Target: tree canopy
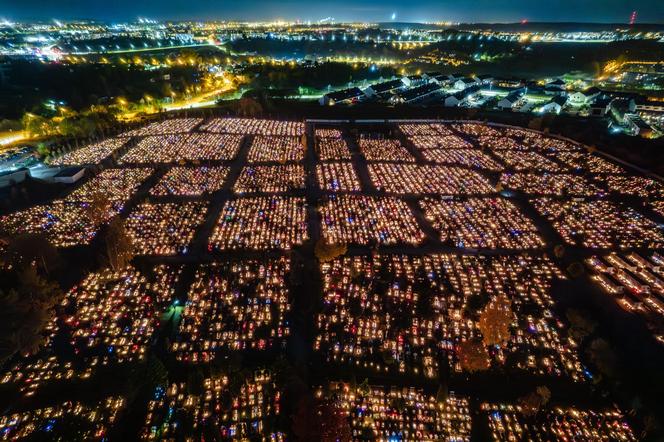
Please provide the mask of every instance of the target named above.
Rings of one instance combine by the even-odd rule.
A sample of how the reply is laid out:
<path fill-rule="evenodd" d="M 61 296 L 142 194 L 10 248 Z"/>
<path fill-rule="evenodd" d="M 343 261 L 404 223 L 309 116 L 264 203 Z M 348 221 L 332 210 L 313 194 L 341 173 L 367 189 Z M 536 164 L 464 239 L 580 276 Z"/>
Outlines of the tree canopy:
<path fill-rule="evenodd" d="M 30 265 L 20 269 L 13 269 L 0 271 L 0 303 L 4 306 L 0 311 L 0 364 L 18 353 L 29 354 L 36 352 L 45 340 L 45 330 L 54 316 L 55 308 L 62 299 L 64 295 L 59 286 L 40 277 L 35 267 Z"/>
<path fill-rule="evenodd" d="M 38 271 L 43 272 L 48 275 L 59 263 L 59 253 L 56 247 L 52 245 L 46 236 L 41 233 L 25 233 L 7 237 L 6 241 L 7 245 L 2 256 L 2 261 L 9 266 L 17 268 L 23 268 L 34 265 Z"/>
<path fill-rule="evenodd" d="M 465 341 L 459 344 L 458 351 L 457 352 L 460 364 L 462 369 L 471 373 L 488 369 L 490 364 L 488 351 L 481 341 L 474 339 Z"/>
<path fill-rule="evenodd" d="M 498 296 L 489 303 L 481 313 L 478 326 L 482 334 L 484 344 L 488 346 L 495 345 L 502 345 L 510 339 L 510 327 L 514 317 L 511 307 L 511 302 L 506 296 Z"/>
<path fill-rule="evenodd" d="M 86 214 L 92 224 L 99 227 L 108 217 L 108 215 L 112 207 L 112 203 L 107 194 L 100 192 L 96 192 L 92 194 L 90 202 L 86 209 Z"/>
<path fill-rule="evenodd" d="M 344 244 L 329 244 L 321 239 L 316 242 L 315 249 L 315 254 L 320 262 L 327 262 L 345 254 L 347 250 L 347 246 Z"/>

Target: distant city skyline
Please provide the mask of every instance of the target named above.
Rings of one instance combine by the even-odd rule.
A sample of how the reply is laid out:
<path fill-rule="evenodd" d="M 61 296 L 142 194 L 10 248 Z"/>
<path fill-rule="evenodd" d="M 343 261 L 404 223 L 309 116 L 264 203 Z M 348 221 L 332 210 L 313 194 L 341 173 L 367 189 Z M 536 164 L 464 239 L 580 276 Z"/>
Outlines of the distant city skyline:
<path fill-rule="evenodd" d="M 0 18 L 9 20 L 94 19 L 111 21 L 131 20 L 141 16 L 159 20 L 169 19 L 236 20 L 256 21 L 277 19 L 311 21 L 332 17 L 339 21 L 374 21 L 430 22 L 439 21 L 466 22 L 517 22 L 523 20 L 542 22 L 582 22 L 627 23 L 633 10 L 638 11 L 637 23 L 664 23 L 664 1 L 642 0 L 631 1 L 617 0 L 561 0 L 546 2 L 534 2 L 530 0 L 477 0 L 470 2 L 443 0 L 421 0 L 417 2 L 365 0 L 341 0 L 334 2 L 314 0 L 288 0 L 280 1 L 258 0 L 231 1 L 200 0 L 195 2 L 180 0 L 118 0 L 103 2 L 79 0 L 48 1 L 43 0 L 0 0 Z"/>

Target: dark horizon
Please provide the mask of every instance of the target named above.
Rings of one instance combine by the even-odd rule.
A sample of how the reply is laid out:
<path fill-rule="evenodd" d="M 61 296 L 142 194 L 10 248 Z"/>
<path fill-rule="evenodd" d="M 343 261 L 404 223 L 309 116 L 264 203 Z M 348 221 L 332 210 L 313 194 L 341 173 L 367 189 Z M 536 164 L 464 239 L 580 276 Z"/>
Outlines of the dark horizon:
<path fill-rule="evenodd" d="M 550 23 L 627 24 L 634 9 L 638 12 L 637 24 L 664 24 L 664 2 L 655 2 L 644 0 L 629 2 L 614 0 L 564 0 L 543 4 L 534 4 L 526 0 L 502 1 L 479 0 L 472 2 L 454 2 L 446 0 L 423 0 L 415 5 L 395 0 L 342 0 L 333 3 L 320 1 L 290 0 L 276 2 L 267 0 L 248 0 L 240 4 L 234 2 L 205 0 L 197 2 L 186 2 L 182 0 L 167 0 L 160 2 L 153 0 L 134 1 L 118 0 L 111 4 L 73 0 L 61 3 L 38 0 L 28 0 L 18 3 L 13 0 L 0 0 L 1 19 L 13 21 L 41 20 L 70 20 L 129 21 L 141 17 L 164 21 L 170 20 L 177 21 L 193 20 L 260 21 L 279 20 L 313 22 L 332 17 L 338 22 L 399 22 L 416 23 L 451 22 L 468 24 L 487 23 L 504 24 L 517 23 L 525 19 L 531 22 Z"/>

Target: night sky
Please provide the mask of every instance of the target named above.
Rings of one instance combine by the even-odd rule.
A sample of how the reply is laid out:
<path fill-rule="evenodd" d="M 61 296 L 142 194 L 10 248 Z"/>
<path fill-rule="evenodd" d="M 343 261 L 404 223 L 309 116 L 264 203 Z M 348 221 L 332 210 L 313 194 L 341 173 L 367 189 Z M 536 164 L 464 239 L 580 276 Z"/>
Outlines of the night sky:
<path fill-rule="evenodd" d="M 391 21 L 394 13 L 396 21 L 416 22 L 433 21 L 491 22 L 511 22 L 527 19 L 531 21 L 622 22 L 627 22 L 631 11 L 637 10 L 639 23 L 664 23 L 664 0 L 474 0 L 470 1 L 450 0 L 420 0 L 416 1 L 378 0 L 343 0 L 331 1 L 309 0 L 77 0 L 0 0 L 0 19 L 5 18 L 10 20 L 92 18 L 106 20 L 122 20 L 133 19 L 139 16 L 157 19 L 242 19 L 246 20 L 283 19 L 317 20 L 327 17 L 333 17 L 338 21 Z"/>

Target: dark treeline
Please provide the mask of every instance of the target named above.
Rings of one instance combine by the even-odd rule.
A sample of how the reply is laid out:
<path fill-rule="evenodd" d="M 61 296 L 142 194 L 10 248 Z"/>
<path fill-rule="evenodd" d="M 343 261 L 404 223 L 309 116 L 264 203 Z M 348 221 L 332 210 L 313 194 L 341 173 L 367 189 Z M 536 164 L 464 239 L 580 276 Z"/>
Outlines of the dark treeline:
<path fill-rule="evenodd" d="M 385 58 L 394 59 L 405 59 L 407 55 L 406 51 L 401 51 L 391 45 L 385 44 L 377 45 L 363 41 L 353 41 L 351 37 L 345 42 L 340 36 L 333 41 L 329 40 L 310 40 L 303 37 L 299 39 L 288 40 L 259 38 L 238 39 L 229 43 L 231 50 L 242 53 L 255 53 L 259 55 L 281 58 L 302 58 L 306 56 L 316 57 L 337 56 Z"/>
<path fill-rule="evenodd" d="M 169 96 L 172 91 L 181 92 L 186 87 L 194 83 L 198 74 L 195 68 L 184 66 L 173 67 L 167 70 L 146 71 L 140 68 L 99 64 L 83 64 L 71 65 L 22 61 L 16 61 L 9 64 L 5 75 L 5 79 L 0 85 L 0 118 L 14 119 L 19 118 L 26 112 L 39 112 L 45 100 L 51 99 L 64 102 L 69 107 L 78 111 L 96 104 L 107 104 L 109 100 L 119 96 L 125 97 L 129 101 L 138 101 L 146 94 L 159 98 Z M 170 74 L 170 80 L 164 80 L 164 74 Z"/>
<path fill-rule="evenodd" d="M 469 39 L 470 34 L 461 34 L 451 31 L 442 32 L 442 36 L 451 39 L 425 46 L 401 50 L 388 43 L 377 44 L 349 39 L 345 42 L 338 35 L 333 42 L 329 37 L 325 40 L 311 40 L 303 38 L 289 41 L 276 39 L 250 38 L 236 40 L 230 44 L 233 51 L 280 58 L 299 58 L 308 55 L 312 57 L 340 56 L 382 58 L 411 62 L 421 56 L 432 55 L 444 58 L 450 56 L 466 63 L 458 67 L 445 65 L 422 67 L 447 72 L 460 71 L 469 73 L 488 72 L 500 76 L 516 76 L 525 78 L 547 76 L 558 76 L 577 71 L 590 75 L 597 75 L 608 61 L 625 58 L 627 53 L 630 60 L 664 60 L 664 46 L 656 41 L 646 40 L 619 41 L 608 43 L 546 43 L 510 42 L 494 39 L 480 39 L 475 36 Z M 412 67 L 421 67 L 417 62 Z"/>
<path fill-rule="evenodd" d="M 266 65 L 250 65 L 246 70 L 246 74 L 251 78 L 250 86 L 254 88 L 291 88 L 306 87 L 322 89 L 328 86 L 340 86 L 352 81 L 367 80 L 375 81 L 392 77 L 396 74 L 396 68 L 386 67 L 372 69 L 368 66 L 361 64 L 356 68 L 349 64 L 343 63 L 322 63 L 309 66 L 297 66 L 293 67 L 289 65 L 280 66 Z"/>
<path fill-rule="evenodd" d="M 536 43 L 525 46 L 512 57 L 502 60 L 496 64 L 486 64 L 486 69 L 490 69 L 498 74 L 512 73 L 511 74 L 525 77 L 556 76 L 575 71 L 579 71 L 593 75 L 599 74 L 603 66 L 609 61 L 617 59 L 642 60 L 656 61 L 664 59 L 664 46 L 658 42 L 641 40 L 642 41 L 622 41 L 607 43 Z"/>

